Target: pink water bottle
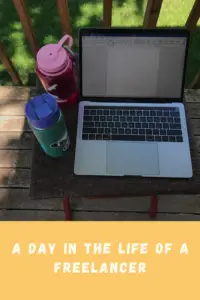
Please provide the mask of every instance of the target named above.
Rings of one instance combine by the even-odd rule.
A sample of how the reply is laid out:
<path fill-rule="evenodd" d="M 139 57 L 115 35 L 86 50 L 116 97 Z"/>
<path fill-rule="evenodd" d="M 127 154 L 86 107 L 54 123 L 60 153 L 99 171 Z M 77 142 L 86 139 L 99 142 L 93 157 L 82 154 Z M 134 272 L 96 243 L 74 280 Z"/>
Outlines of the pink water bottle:
<path fill-rule="evenodd" d="M 47 92 L 57 97 L 58 98 L 58 102 L 61 107 L 66 104 L 75 103 L 79 95 L 76 75 L 75 72 L 75 57 L 71 49 L 73 44 L 73 40 L 71 36 L 66 35 L 56 44 L 50 44 L 46 45 L 39 50 L 37 54 L 36 72 L 43 86 Z M 64 49 L 63 45 L 66 44 Z"/>

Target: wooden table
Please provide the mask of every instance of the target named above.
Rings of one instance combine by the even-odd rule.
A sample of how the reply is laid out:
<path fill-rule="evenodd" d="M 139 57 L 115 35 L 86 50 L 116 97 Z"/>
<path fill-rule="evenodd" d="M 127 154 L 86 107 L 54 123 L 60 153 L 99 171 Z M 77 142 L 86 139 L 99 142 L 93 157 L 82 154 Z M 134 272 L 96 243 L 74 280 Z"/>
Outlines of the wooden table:
<path fill-rule="evenodd" d="M 38 198 L 59 197 L 62 195 L 91 198 L 114 197 L 153 196 L 150 205 L 150 215 L 155 218 L 158 203 L 156 195 L 179 194 L 200 194 L 200 158 L 199 154 L 200 148 L 200 95 L 199 91 L 191 90 L 186 90 L 185 95 L 186 110 L 188 117 L 188 124 L 191 148 L 192 159 L 194 175 L 192 179 L 172 179 L 150 178 L 138 178 L 134 177 L 124 178 L 81 176 L 75 176 L 73 173 L 75 147 L 76 127 L 77 107 L 67 108 L 65 112 L 67 125 L 70 134 L 70 138 L 72 142 L 72 146 L 66 158 L 60 161 L 49 159 L 43 154 L 35 157 L 33 162 L 41 167 L 39 178 L 34 183 L 34 188 L 31 183 L 31 198 Z M 61 183 L 62 182 L 64 189 L 58 188 L 58 177 Z M 49 170 L 54 170 L 53 172 Z"/>

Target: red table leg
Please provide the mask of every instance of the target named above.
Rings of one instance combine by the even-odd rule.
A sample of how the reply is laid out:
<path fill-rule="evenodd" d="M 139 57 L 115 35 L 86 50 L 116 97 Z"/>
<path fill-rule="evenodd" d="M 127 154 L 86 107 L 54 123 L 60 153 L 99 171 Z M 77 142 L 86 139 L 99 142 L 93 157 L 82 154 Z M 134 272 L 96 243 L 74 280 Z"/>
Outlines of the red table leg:
<path fill-rule="evenodd" d="M 155 218 L 157 214 L 158 202 L 158 197 L 156 196 L 152 196 L 150 202 L 149 215 L 151 218 Z"/>
<path fill-rule="evenodd" d="M 66 195 L 64 198 L 64 204 L 63 202 L 64 206 L 64 210 L 65 218 L 66 221 L 70 221 L 71 219 L 71 213 L 70 208 L 69 199 Z"/>

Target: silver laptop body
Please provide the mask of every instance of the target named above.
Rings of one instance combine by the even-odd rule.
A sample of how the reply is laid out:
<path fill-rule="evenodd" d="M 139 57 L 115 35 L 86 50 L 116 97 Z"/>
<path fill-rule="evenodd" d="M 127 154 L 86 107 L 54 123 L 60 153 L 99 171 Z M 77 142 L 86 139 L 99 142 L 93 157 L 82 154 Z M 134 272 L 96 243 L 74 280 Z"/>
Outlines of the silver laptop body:
<path fill-rule="evenodd" d="M 86 28 L 79 31 L 80 58 L 80 93 L 81 97 L 79 105 L 74 172 L 77 175 L 123 176 L 141 176 L 148 177 L 189 178 L 193 176 L 185 111 L 183 101 L 184 82 L 189 38 L 189 32 L 184 29 L 154 29 L 150 30 L 121 28 L 101 29 Z"/>

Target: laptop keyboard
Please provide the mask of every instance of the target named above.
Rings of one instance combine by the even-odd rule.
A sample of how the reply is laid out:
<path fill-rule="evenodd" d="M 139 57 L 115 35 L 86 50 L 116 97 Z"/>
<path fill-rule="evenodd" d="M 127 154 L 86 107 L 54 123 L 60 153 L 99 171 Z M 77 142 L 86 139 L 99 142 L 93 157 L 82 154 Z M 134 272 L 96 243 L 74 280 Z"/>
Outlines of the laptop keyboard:
<path fill-rule="evenodd" d="M 126 107 L 84 106 L 84 113 L 82 137 L 83 140 L 104 140 L 127 141 L 136 141 L 159 142 L 183 142 L 179 109 L 175 107 Z"/>

